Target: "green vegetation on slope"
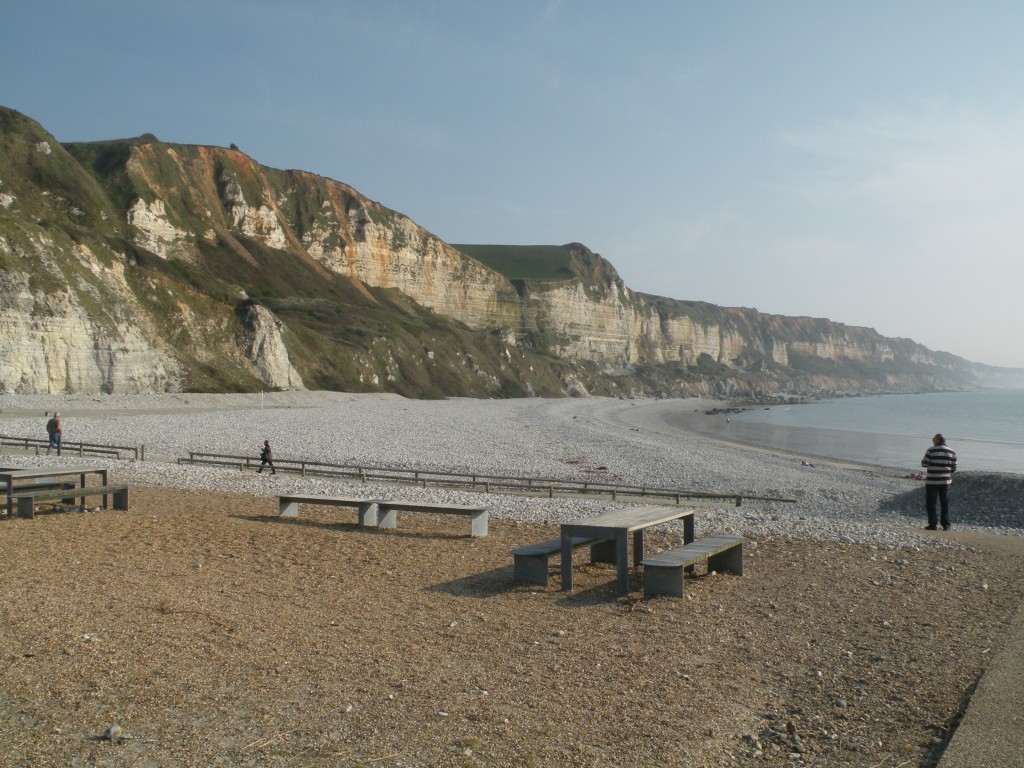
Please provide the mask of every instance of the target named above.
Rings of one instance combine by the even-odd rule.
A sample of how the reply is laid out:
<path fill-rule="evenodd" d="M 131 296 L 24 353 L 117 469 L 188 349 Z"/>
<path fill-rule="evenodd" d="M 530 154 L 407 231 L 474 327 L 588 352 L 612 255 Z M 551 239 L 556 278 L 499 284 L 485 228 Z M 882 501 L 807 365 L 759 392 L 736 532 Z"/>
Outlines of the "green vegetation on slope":
<path fill-rule="evenodd" d="M 511 280 L 565 280 L 576 276 L 573 267 L 573 245 L 554 246 L 550 245 L 521 246 L 511 245 L 454 244 L 454 248 L 476 260 Z"/>

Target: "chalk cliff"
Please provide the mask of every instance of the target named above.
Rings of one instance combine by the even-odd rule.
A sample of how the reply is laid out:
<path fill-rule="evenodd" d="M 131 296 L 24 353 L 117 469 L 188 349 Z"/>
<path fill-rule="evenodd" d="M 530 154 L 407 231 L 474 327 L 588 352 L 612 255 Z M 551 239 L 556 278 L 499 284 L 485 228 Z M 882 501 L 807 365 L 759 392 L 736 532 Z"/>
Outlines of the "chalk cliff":
<path fill-rule="evenodd" d="M 512 273 L 499 250 L 448 245 L 419 225 L 343 184 L 308 172 L 268 169 L 234 148 L 165 144 L 151 136 L 117 141 L 62 145 L 36 123 L 12 110 L 0 111 L 0 392 L 145 392 L 184 389 L 233 390 L 307 387 L 395 391 L 414 396 L 564 394 L 795 394 L 914 390 L 972 386 L 981 368 L 954 356 L 829 320 L 783 317 L 635 293 L 624 284 L 610 263 L 578 243 L 547 249 L 534 262 L 558 261 L 561 267 L 521 278 Z"/>

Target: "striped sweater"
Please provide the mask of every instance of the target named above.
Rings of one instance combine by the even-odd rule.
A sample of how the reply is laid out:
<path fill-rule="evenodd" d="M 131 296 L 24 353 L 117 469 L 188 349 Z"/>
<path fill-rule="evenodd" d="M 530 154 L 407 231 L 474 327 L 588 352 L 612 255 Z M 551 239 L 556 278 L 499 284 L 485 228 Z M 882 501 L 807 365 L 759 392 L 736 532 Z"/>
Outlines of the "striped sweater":
<path fill-rule="evenodd" d="M 956 453 L 944 443 L 928 448 L 920 465 L 927 469 L 926 484 L 931 485 L 950 485 L 952 481 L 952 475 L 956 470 L 957 461 Z"/>

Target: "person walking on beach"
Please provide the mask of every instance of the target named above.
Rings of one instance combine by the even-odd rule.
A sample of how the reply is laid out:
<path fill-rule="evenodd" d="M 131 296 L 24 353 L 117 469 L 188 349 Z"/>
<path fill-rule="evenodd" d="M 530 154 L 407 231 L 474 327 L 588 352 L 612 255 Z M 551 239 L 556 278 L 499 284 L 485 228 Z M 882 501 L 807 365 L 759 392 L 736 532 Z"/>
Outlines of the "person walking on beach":
<path fill-rule="evenodd" d="M 948 490 L 952 482 L 952 475 L 956 472 L 957 462 L 956 453 L 946 445 L 946 440 L 940 432 L 932 437 L 932 446 L 927 449 L 921 464 L 927 471 L 926 478 L 926 510 L 928 518 L 927 530 L 937 530 L 936 504 L 940 506 L 942 530 L 950 530 Z"/>
<path fill-rule="evenodd" d="M 257 474 L 262 473 L 264 466 L 269 465 L 272 473 L 276 475 L 276 471 L 272 459 L 272 452 L 269 440 L 265 440 L 263 446 L 260 456 L 261 463 L 259 469 L 257 470 Z"/>
<path fill-rule="evenodd" d="M 53 416 L 48 421 L 46 425 L 46 429 L 48 436 L 48 442 L 47 455 L 50 455 L 50 451 L 55 447 L 57 451 L 57 457 L 61 456 L 62 431 L 62 427 L 59 413 L 55 412 Z"/>

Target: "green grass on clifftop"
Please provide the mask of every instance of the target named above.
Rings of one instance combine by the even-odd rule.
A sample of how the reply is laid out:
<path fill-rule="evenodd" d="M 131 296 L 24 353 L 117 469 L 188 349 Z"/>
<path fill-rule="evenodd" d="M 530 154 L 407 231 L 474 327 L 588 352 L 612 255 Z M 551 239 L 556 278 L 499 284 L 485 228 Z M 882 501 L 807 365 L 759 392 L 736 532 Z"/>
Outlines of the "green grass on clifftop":
<path fill-rule="evenodd" d="M 573 277 L 572 260 L 572 247 L 568 245 L 555 246 L 549 245 L 504 245 L 454 244 L 453 247 L 511 280 L 565 280 Z"/>

